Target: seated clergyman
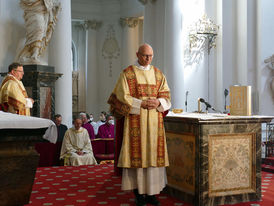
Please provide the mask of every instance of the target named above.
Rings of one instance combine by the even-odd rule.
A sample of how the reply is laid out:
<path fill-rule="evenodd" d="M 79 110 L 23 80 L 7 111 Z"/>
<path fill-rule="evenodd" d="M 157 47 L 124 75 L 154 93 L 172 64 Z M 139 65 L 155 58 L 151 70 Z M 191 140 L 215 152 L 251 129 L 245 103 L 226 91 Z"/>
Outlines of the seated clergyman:
<path fill-rule="evenodd" d="M 97 164 L 96 160 L 93 154 L 92 148 L 88 132 L 85 128 L 81 127 L 82 123 L 81 117 L 80 116 L 75 118 L 73 122 L 74 126 L 66 131 L 62 144 L 60 159 L 64 159 L 64 165 L 66 166 L 70 165 L 74 166 L 81 165 L 90 165 Z"/>

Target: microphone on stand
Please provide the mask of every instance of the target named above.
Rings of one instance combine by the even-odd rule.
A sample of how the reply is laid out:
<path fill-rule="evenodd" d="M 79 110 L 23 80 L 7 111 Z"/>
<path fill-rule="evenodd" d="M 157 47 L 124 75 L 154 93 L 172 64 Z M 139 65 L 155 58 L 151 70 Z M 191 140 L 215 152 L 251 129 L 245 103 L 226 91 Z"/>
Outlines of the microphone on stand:
<path fill-rule="evenodd" d="M 185 103 L 186 111 L 187 113 L 187 99 L 189 92 L 190 91 L 186 91 L 186 98 Z"/>
<path fill-rule="evenodd" d="M 229 92 L 226 88 L 224 91 L 225 100 L 224 111 L 225 112 L 227 112 L 226 103 L 226 99 L 229 93 Z"/>
<path fill-rule="evenodd" d="M 206 110 L 208 110 L 208 108 L 211 108 L 213 111 L 220 112 L 218 111 L 214 108 L 207 102 L 202 98 L 200 98 L 200 102 L 204 103 L 206 106 Z"/>

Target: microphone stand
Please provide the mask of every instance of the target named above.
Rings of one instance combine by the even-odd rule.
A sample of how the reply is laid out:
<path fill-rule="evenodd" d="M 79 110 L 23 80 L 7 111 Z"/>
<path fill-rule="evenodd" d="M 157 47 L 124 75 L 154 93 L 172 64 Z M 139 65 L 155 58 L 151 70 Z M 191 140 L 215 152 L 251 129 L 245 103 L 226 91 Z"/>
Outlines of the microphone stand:
<path fill-rule="evenodd" d="M 187 113 L 187 99 L 189 91 L 186 91 L 186 98 L 185 103 L 186 111 Z"/>
<path fill-rule="evenodd" d="M 227 89 L 225 89 L 224 92 L 225 100 L 224 111 L 225 115 L 227 112 L 226 108 L 227 110 L 226 106 L 227 108 L 226 104 L 226 100 L 228 93 L 229 93 Z"/>

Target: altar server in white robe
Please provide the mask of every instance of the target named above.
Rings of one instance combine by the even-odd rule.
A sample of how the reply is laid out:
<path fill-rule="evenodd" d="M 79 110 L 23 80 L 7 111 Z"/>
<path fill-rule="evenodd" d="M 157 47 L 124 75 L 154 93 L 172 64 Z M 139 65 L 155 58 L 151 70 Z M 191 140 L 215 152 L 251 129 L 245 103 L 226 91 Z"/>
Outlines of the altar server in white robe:
<path fill-rule="evenodd" d="M 94 157 L 92 148 L 88 132 L 85 128 L 81 127 L 82 123 L 82 121 L 79 115 L 79 117 L 74 118 L 73 124 L 75 126 L 66 131 L 62 144 L 60 159 L 64 159 L 64 165 L 66 166 L 70 165 L 74 166 L 83 165 L 92 165 L 97 164 L 95 157 Z"/>

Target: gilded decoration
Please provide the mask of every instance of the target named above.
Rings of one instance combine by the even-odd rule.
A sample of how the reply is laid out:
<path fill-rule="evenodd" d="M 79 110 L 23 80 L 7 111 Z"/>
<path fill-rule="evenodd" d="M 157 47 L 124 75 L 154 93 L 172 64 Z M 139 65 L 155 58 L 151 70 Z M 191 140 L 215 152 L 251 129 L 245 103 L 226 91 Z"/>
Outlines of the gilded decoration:
<path fill-rule="evenodd" d="M 256 177 L 255 172 L 256 166 L 255 162 L 256 146 L 256 133 L 241 133 L 237 134 L 223 134 L 209 135 L 209 169 L 208 173 L 209 177 L 209 196 L 219 196 L 241 194 L 244 192 L 249 193 L 256 192 Z"/>
<path fill-rule="evenodd" d="M 135 28 L 138 24 L 140 19 L 137 17 L 129 17 L 125 18 L 120 18 L 120 23 L 122 27 L 128 26 L 130 28 Z"/>
<path fill-rule="evenodd" d="M 195 191 L 195 138 L 194 134 L 190 133 L 183 133 L 185 134 L 166 132 L 167 141 L 168 149 L 168 153 L 170 164 L 167 170 L 167 174 L 168 184 L 175 188 L 177 188 L 193 195 Z"/>
<path fill-rule="evenodd" d="M 102 51 L 102 57 L 103 55 L 104 59 L 108 59 L 109 63 L 109 75 L 111 78 L 112 74 L 112 63 L 113 59 L 117 59 L 120 55 L 120 50 L 117 39 L 116 39 L 115 35 L 115 31 L 112 25 L 109 25 L 107 32 L 107 35 L 104 41 Z"/>

